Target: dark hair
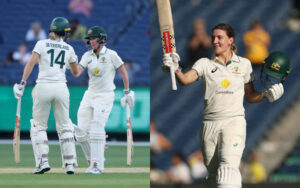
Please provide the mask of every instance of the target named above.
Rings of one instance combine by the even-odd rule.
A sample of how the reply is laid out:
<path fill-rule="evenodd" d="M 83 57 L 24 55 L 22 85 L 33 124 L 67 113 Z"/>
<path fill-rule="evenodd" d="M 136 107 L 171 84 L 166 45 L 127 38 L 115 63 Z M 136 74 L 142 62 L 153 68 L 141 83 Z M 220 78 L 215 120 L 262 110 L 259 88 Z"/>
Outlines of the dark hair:
<path fill-rule="evenodd" d="M 231 37 L 235 39 L 235 33 L 232 27 L 228 24 L 222 23 L 220 23 L 215 26 L 214 27 L 212 30 L 212 32 L 217 29 L 224 30 L 229 38 L 231 38 Z M 237 46 L 233 43 L 231 46 L 231 50 L 235 52 L 236 54 L 237 50 Z"/>

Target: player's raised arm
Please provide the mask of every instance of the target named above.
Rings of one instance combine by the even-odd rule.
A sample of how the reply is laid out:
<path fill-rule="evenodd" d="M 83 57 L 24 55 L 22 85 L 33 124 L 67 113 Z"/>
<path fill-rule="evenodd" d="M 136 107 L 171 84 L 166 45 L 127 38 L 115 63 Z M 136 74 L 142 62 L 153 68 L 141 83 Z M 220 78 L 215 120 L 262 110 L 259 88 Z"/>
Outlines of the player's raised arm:
<path fill-rule="evenodd" d="M 186 85 L 190 84 L 194 82 L 198 79 L 198 76 L 196 71 L 192 69 L 186 73 L 181 72 L 181 69 L 178 62 L 180 61 L 180 58 L 178 54 L 173 52 L 173 53 L 164 54 L 163 57 L 163 63 L 162 70 L 165 72 L 169 72 L 171 66 L 175 68 L 176 77 L 178 81 L 181 85 Z"/>

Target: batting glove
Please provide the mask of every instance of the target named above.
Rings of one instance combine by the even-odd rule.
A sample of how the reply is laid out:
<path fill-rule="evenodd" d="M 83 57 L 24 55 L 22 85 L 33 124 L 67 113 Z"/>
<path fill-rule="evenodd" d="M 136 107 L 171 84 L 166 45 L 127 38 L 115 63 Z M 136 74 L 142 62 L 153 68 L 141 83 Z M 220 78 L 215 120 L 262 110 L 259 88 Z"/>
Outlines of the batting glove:
<path fill-rule="evenodd" d="M 124 107 L 126 106 L 127 103 L 131 109 L 132 108 L 134 107 L 135 99 L 135 95 L 134 91 L 130 91 L 129 89 L 125 90 L 124 91 L 124 97 L 121 98 L 121 106 Z"/>
<path fill-rule="evenodd" d="M 167 72 L 166 73 L 170 72 L 170 68 L 172 65 L 174 69 L 177 70 L 177 69 L 181 70 L 181 69 L 178 62 L 180 61 L 180 56 L 175 52 L 171 52 L 173 53 L 168 53 L 163 55 L 163 59 L 162 60 L 163 63 L 162 68 L 163 72 Z"/>
<path fill-rule="evenodd" d="M 279 84 L 273 84 L 266 92 L 265 97 L 271 102 L 273 102 L 279 99 L 284 93 L 284 89 L 282 83 L 277 83 Z"/>
<path fill-rule="evenodd" d="M 22 80 L 20 84 L 15 83 L 13 89 L 15 98 L 18 99 L 20 99 L 22 96 L 25 88 L 26 82 L 27 81 Z"/>

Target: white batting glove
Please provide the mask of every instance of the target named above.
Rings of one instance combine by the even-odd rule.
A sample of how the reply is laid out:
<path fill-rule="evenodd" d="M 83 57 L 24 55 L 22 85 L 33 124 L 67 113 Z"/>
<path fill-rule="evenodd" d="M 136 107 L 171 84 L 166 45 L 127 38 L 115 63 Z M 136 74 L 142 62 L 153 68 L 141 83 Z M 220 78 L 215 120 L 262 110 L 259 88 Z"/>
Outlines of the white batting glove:
<path fill-rule="evenodd" d="M 15 83 L 13 87 L 14 95 L 16 99 L 20 99 L 22 96 L 25 89 L 26 81 L 24 81 L 22 80 L 20 84 Z"/>
<path fill-rule="evenodd" d="M 163 62 L 162 69 L 163 71 L 168 73 L 169 71 L 170 73 L 170 67 L 173 66 L 174 70 L 181 69 L 178 62 L 180 61 L 180 56 L 175 52 L 171 52 L 173 53 L 168 53 L 163 55 L 162 62 Z"/>
<path fill-rule="evenodd" d="M 266 92 L 265 97 L 270 101 L 268 102 L 273 102 L 279 99 L 284 93 L 284 89 L 282 83 L 277 83 L 279 84 L 273 84 Z"/>
<path fill-rule="evenodd" d="M 130 91 L 128 88 L 128 90 L 124 90 L 124 97 L 121 98 L 121 106 L 124 107 L 126 106 L 127 103 L 131 109 L 132 108 L 134 107 L 135 99 L 135 95 L 134 91 Z"/>

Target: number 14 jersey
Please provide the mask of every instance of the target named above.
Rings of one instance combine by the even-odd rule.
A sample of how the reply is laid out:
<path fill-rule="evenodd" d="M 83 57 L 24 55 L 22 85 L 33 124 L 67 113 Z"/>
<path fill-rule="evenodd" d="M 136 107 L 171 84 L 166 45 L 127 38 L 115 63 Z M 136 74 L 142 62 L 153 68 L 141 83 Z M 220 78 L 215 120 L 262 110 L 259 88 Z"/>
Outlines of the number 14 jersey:
<path fill-rule="evenodd" d="M 33 52 L 39 54 L 40 58 L 39 63 L 39 71 L 38 78 L 36 82 L 38 83 L 49 82 L 66 82 L 66 78 L 65 74 L 66 68 L 68 68 L 70 63 L 71 64 L 79 61 L 74 51 L 73 47 L 63 41 L 62 39 L 59 41 L 48 39 L 44 39 L 46 40 L 41 40 L 37 42 L 33 50 Z"/>

